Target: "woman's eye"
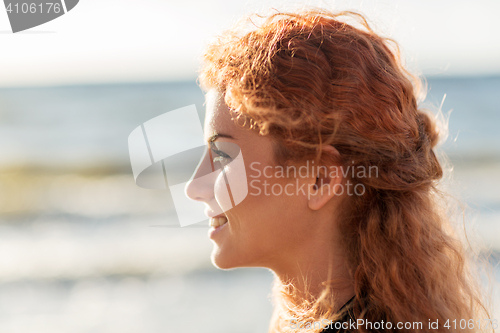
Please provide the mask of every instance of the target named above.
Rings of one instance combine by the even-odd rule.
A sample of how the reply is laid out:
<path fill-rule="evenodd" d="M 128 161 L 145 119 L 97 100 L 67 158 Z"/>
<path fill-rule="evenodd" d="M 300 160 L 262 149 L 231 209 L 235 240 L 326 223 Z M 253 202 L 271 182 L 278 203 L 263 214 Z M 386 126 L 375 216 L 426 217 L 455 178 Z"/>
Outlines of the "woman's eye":
<path fill-rule="evenodd" d="M 215 161 L 222 162 L 231 160 L 230 156 L 226 154 L 221 151 L 216 151 L 214 157 L 214 163 Z"/>
<path fill-rule="evenodd" d="M 232 158 L 227 154 L 220 150 L 215 147 L 215 145 L 211 145 L 211 149 L 213 153 L 212 155 L 213 157 L 213 161 L 216 162 L 226 162 L 226 163 L 232 160 Z"/>

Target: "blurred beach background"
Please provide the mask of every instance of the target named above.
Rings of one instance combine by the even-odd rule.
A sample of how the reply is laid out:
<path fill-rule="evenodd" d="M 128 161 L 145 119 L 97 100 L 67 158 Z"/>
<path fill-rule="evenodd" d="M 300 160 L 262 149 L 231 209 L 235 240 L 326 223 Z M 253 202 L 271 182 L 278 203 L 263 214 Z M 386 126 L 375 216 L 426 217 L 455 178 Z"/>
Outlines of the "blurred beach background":
<path fill-rule="evenodd" d="M 208 226 L 178 227 L 169 191 L 141 189 L 134 184 L 126 140 L 130 132 L 145 121 L 171 110 L 194 104 L 203 120 L 204 96 L 195 81 L 203 44 L 243 14 L 272 7 L 284 9 L 283 1 L 265 2 L 194 1 L 185 3 L 153 0 L 131 2 L 83 0 L 72 12 L 57 20 L 23 33 L 10 35 L 7 17 L 0 9 L 0 38 L 3 48 L 0 58 L 0 231 L 0 333 L 163 332 L 251 333 L 266 332 L 272 309 L 269 297 L 273 274 L 264 269 L 217 270 L 210 263 L 211 244 L 207 236 Z M 439 4 L 426 0 L 417 2 L 374 1 L 369 4 L 361 1 L 306 2 L 329 8 L 362 10 L 380 28 L 400 43 L 410 68 L 420 70 L 427 78 L 429 89 L 425 106 L 435 111 L 440 108 L 449 121 L 449 137 L 438 149 L 447 154 L 454 168 L 453 178 L 445 181 L 452 195 L 467 204 L 465 224 L 475 250 L 492 263 L 492 280 L 482 282 L 490 289 L 494 303 L 493 318 L 500 320 L 500 268 L 500 37 L 494 14 L 500 11 L 500 4 L 493 1 L 444 1 Z M 464 21 L 474 22 L 476 33 L 464 26 Z"/>

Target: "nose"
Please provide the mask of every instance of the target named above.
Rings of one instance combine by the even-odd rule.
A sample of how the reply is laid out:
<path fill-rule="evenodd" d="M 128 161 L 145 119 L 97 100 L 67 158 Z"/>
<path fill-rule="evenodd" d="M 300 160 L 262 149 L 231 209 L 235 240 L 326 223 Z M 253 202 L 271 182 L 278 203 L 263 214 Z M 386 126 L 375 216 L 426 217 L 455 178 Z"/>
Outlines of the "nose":
<path fill-rule="evenodd" d="M 203 156 L 190 181 L 188 181 L 185 187 L 185 193 L 190 199 L 207 203 L 214 198 L 214 185 L 217 175 L 214 171 L 214 167 L 211 158 L 209 150 L 205 148 L 205 152 Z"/>

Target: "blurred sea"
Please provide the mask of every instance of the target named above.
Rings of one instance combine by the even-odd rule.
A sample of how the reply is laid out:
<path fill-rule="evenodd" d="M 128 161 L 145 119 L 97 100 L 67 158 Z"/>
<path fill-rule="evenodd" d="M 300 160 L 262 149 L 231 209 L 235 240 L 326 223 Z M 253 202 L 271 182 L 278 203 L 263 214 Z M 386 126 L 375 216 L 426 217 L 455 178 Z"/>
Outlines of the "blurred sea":
<path fill-rule="evenodd" d="M 153 117 L 184 106 L 195 104 L 202 120 L 204 115 L 203 94 L 194 82 L 100 85 L 0 89 L 0 332 L 28 333 L 89 332 L 105 333 L 148 332 L 265 332 L 271 315 L 270 290 L 273 274 L 263 269 L 216 270 L 210 263 L 211 244 L 206 235 L 209 226 L 178 227 L 168 191 L 141 189 L 135 185 L 129 162 L 127 139 L 133 129 Z M 500 199 L 500 77 L 430 79 L 426 106 L 435 111 L 447 94 L 441 109 L 445 115 L 452 109 L 449 119 L 449 136 L 440 149 L 448 155 L 453 166 L 453 178 L 445 181 L 450 192 L 469 206 L 465 228 L 473 234 L 472 243 L 480 253 L 494 252 L 490 260 L 496 266 L 492 294 L 499 305 Z M 500 319 L 498 306 L 494 317 Z"/>

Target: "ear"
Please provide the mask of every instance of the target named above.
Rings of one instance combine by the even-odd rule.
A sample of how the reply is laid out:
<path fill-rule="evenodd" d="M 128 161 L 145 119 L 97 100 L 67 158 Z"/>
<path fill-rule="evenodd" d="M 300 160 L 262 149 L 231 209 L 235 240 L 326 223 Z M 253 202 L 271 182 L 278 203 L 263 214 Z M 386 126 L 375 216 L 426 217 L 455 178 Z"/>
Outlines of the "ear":
<path fill-rule="evenodd" d="M 313 210 L 318 210 L 325 206 L 325 204 L 335 196 L 342 181 L 342 172 L 337 172 L 342 167 L 337 164 L 340 159 L 340 153 L 332 146 L 329 145 L 322 147 L 321 165 L 315 168 L 316 178 L 311 180 L 311 186 L 310 195 L 308 199 L 308 206 Z"/>

